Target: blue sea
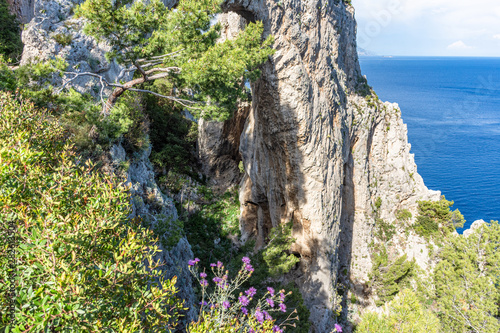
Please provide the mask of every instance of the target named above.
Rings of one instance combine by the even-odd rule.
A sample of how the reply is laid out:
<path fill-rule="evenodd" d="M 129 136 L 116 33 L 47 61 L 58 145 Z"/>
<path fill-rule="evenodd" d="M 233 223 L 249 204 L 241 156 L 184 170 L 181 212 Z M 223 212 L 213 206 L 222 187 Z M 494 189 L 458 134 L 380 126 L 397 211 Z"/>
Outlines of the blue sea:
<path fill-rule="evenodd" d="M 500 58 L 390 57 L 360 57 L 362 72 L 381 100 L 400 103 L 403 120 L 408 125 L 408 134 L 419 172 L 428 188 L 441 191 L 447 199 L 455 202 L 453 208 L 459 208 L 466 220 L 465 229 L 477 219 L 492 220 L 500 220 Z"/>

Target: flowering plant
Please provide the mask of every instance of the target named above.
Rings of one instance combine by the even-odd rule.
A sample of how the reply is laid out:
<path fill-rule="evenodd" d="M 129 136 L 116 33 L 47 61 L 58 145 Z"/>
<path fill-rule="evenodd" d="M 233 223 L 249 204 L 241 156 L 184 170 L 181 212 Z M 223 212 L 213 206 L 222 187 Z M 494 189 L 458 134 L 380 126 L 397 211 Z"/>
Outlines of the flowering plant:
<path fill-rule="evenodd" d="M 236 277 L 231 281 L 228 276 L 229 271 L 224 269 L 224 264 L 220 262 L 210 264 L 214 276 L 212 282 L 208 282 L 206 271 L 199 272 L 198 265 L 199 259 L 190 260 L 188 264 L 190 272 L 195 276 L 202 288 L 202 299 L 200 305 L 200 313 L 198 321 L 190 324 L 186 330 L 191 333 L 204 332 L 246 332 L 251 333 L 284 332 L 272 317 L 270 313 L 279 311 L 286 312 L 285 297 L 292 293 L 285 294 L 284 289 L 277 292 L 269 286 L 264 296 L 257 300 L 254 307 L 249 306 L 257 292 L 255 288 L 251 287 L 244 291 L 238 293 L 243 283 L 250 278 L 254 270 L 248 257 L 243 257 L 242 265 Z M 282 326 L 291 318 L 289 317 L 280 325 Z M 211 291 L 207 292 L 210 287 Z"/>

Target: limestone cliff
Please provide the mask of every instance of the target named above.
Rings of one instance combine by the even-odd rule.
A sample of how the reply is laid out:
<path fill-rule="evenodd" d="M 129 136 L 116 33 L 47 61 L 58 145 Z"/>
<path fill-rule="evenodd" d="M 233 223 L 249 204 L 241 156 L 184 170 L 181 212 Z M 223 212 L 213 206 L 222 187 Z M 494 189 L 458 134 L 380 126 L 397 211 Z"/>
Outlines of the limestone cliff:
<path fill-rule="evenodd" d="M 264 246 L 271 227 L 293 220 L 293 234 L 297 241 L 292 250 L 301 258 L 300 266 L 286 277 L 297 282 L 310 309 L 315 332 L 329 332 L 334 325 L 333 310 L 337 283 L 347 283 L 355 290 L 363 289 L 371 269 L 370 248 L 376 216 L 392 222 L 397 211 L 403 208 L 415 212 L 417 199 L 435 198 L 439 194 L 428 191 L 417 172 L 400 111 L 396 105 L 380 102 L 368 88 L 360 70 L 356 48 L 356 27 L 353 8 L 340 0 L 227 0 L 223 8 L 232 15 L 224 16 L 228 36 L 236 32 L 248 21 L 264 21 L 265 35 L 274 35 L 276 53 L 262 68 L 262 77 L 252 85 L 252 106 L 241 106 L 233 119 L 223 124 L 200 122 L 199 155 L 206 173 L 211 175 L 222 189 L 240 181 L 241 227 L 243 240 L 255 237 L 258 246 Z M 23 63 L 33 58 L 44 59 L 57 55 L 65 57 L 74 70 L 99 72 L 110 81 L 118 80 L 123 69 L 115 63 L 104 60 L 107 44 L 99 44 L 81 32 L 82 22 L 72 18 L 72 7 L 80 0 L 11 0 L 12 7 L 26 25 L 22 35 L 25 46 Z M 131 164 L 127 177 L 133 186 L 135 212 L 151 219 L 153 227 L 158 222 L 157 213 L 176 218 L 170 200 L 161 194 L 156 186 L 146 152 L 138 160 L 127 157 L 119 145 L 110 152 L 115 164 L 128 159 Z M 169 269 L 179 271 L 179 280 L 183 282 L 183 297 L 193 300 L 189 274 L 177 267 L 192 254 L 186 240 L 182 238 L 172 251 L 163 252 Z M 422 248 L 419 238 L 410 238 L 395 245 L 396 251 L 405 252 L 426 264 L 426 257 L 419 254 Z M 95 84 L 92 78 L 83 77 L 72 82 L 72 86 L 83 92 Z M 242 178 L 238 167 L 241 160 L 245 172 Z M 57 41 L 57 35 L 66 37 L 63 44 Z"/>
<path fill-rule="evenodd" d="M 311 311 L 311 319 L 315 332 L 329 332 L 334 325 L 333 311 L 337 283 L 350 283 L 351 287 L 362 289 L 371 268 L 369 244 L 373 239 L 373 229 L 376 216 L 391 221 L 395 220 L 395 212 L 403 208 L 415 212 L 417 200 L 436 198 L 440 194 L 429 192 L 417 172 L 407 139 L 407 132 L 397 105 L 380 102 L 370 90 L 361 74 L 356 49 L 356 26 L 353 7 L 337 0 L 321 1 L 228 0 L 224 6 L 225 11 L 237 13 L 246 20 L 264 21 L 265 35 L 274 35 L 276 54 L 263 66 L 261 79 L 252 84 L 252 105 L 243 129 L 228 123 L 219 126 L 233 137 L 240 135 L 239 155 L 233 161 L 243 160 L 245 174 L 240 184 L 241 217 L 240 221 L 243 239 L 256 238 L 258 247 L 265 245 L 270 229 L 278 224 L 293 220 L 293 235 L 297 240 L 293 251 L 301 257 L 300 267 L 288 276 L 297 282 Z M 200 155 L 211 157 L 214 162 L 221 145 L 228 145 L 222 131 L 202 137 L 213 124 L 201 124 Z M 398 250 L 411 252 L 414 243 L 406 243 Z"/>

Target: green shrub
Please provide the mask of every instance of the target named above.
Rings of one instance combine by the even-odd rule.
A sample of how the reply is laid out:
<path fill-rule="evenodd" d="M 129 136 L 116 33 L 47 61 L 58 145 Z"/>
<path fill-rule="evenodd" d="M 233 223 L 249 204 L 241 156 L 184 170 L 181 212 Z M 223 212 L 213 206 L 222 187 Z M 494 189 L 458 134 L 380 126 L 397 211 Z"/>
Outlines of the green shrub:
<path fill-rule="evenodd" d="M 396 233 L 396 227 L 394 224 L 386 222 L 386 221 L 380 218 L 377 218 L 375 223 L 376 233 L 376 237 L 383 242 L 389 242 Z"/>
<path fill-rule="evenodd" d="M 440 327 L 439 322 L 435 315 L 430 311 L 425 309 L 419 302 L 417 297 L 414 292 L 409 289 L 404 289 L 399 293 L 397 297 L 388 304 L 387 308 L 387 312 L 381 315 L 373 312 L 366 312 L 361 318 L 361 320 L 355 331 L 357 333 L 436 333 L 440 332 Z"/>
<path fill-rule="evenodd" d="M 262 252 L 262 257 L 268 267 L 268 271 L 266 275 L 270 275 L 272 277 L 276 277 L 287 273 L 301 260 L 289 252 L 292 245 L 295 241 L 291 234 L 293 225 L 293 221 L 289 223 L 272 228 L 269 237 L 270 240 L 268 244 Z"/>
<path fill-rule="evenodd" d="M 4 55 L 6 59 L 16 59 L 20 58 L 22 52 L 23 46 L 21 39 L 20 23 L 15 16 L 10 13 L 8 4 L 6 0 L 0 0 L 0 55 Z"/>
<path fill-rule="evenodd" d="M 161 279 L 152 258 L 157 251 L 152 232 L 142 227 L 139 220 L 130 221 L 127 217 L 130 213 L 129 196 L 125 188 L 113 178 L 97 171 L 90 162 L 85 163 L 75 154 L 72 146 L 64 140 L 64 130 L 48 111 L 37 108 L 29 101 L 14 98 L 12 94 L 0 93 L 0 184 L 0 288 L 1 328 L 9 324 L 5 309 L 7 290 L 13 282 L 16 286 L 16 308 L 14 326 L 9 328 L 15 332 L 28 329 L 38 332 L 47 331 L 56 332 L 115 331 L 124 332 L 153 331 L 174 326 L 182 303 L 176 299 L 175 279 L 167 281 Z M 11 217 L 17 221 L 17 243 L 15 247 L 17 264 L 17 277 L 14 282 L 7 279 L 7 257 L 5 240 L 6 222 Z"/>
<path fill-rule="evenodd" d="M 229 262 L 234 258 L 236 251 L 229 237 L 231 235 L 240 236 L 239 223 L 239 211 L 240 207 L 237 190 L 229 191 L 221 196 L 216 196 L 208 187 L 199 187 L 199 194 L 203 194 L 207 204 L 201 204 L 200 210 L 185 218 L 184 227 L 188 240 L 192 246 L 193 254 L 200 258 L 204 264 L 219 260 Z M 181 213 L 182 209 L 178 203 L 178 211 Z"/>
<path fill-rule="evenodd" d="M 406 209 L 401 209 L 403 210 L 398 210 L 396 214 L 396 217 L 399 221 L 407 223 L 408 222 L 409 222 L 412 217 L 412 215 L 410 211 Z"/>
<path fill-rule="evenodd" d="M 437 256 L 440 260 L 435 269 L 433 278 L 436 296 L 435 301 L 444 332 L 464 333 L 469 332 L 500 332 L 500 322 L 500 225 L 496 221 L 477 229 L 469 236 L 458 235 L 446 238 L 446 243 Z"/>
<path fill-rule="evenodd" d="M 375 289 L 378 299 L 376 303 L 378 307 L 393 299 L 398 292 L 409 285 L 410 280 L 414 274 L 415 265 L 415 261 L 408 261 L 406 254 L 393 260 L 390 260 L 385 247 L 382 247 L 381 250 L 373 255 L 373 263 L 371 275 L 371 286 Z"/>
<path fill-rule="evenodd" d="M 58 43 L 63 46 L 67 46 L 71 44 L 72 40 L 72 35 L 70 34 L 58 33 L 53 36 L 54 40 Z"/>
<path fill-rule="evenodd" d="M 416 223 L 414 225 L 414 230 L 420 235 L 426 238 L 440 234 L 444 236 L 456 228 L 462 228 L 465 222 L 462 214 L 458 210 L 452 211 L 450 208 L 455 202 L 446 200 L 443 195 L 439 201 L 418 201 L 418 208 L 419 214 L 416 219 Z"/>
<path fill-rule="evenodd" d="M 150 121 L 150 139 L 152 146 L 151 160 L 158 172 L 166 176 L 170 172 L 185 174 L 197 179 L 198 175 L 193 170 L 196 163 L 194 152 L 196 148 L 197 134 L 197 124 L 183 117 L 180 110 L 171 102 L 152 95 L 144 96 L 145 106 L 145 111 Z"/>

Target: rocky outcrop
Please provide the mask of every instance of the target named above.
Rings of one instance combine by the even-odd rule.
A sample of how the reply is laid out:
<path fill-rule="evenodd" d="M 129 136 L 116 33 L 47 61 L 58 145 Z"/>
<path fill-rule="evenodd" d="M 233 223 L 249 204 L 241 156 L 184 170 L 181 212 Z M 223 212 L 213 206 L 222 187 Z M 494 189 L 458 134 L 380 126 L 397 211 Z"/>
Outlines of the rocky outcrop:
<path fill-rule="evenodd" d="M 293 220 L 293 235 L 297 240 L 292 250 L 301 257 L 300 267 L 288 276 L 297 282 L 311 311 L 311 319 L 315 332 L 330 332 L 335 322 L 333 311 L 337 282 L 346 282 L 362 287 L 367 280 L 371 265 L 369 245 L 373 239 L 373 229 L 376 217 L 393 222 L 397 211 L 404 208 L 416 213 L 417 200 L 439 198 L 439 193 L 429 192 L 417 172 L 407 139 L 407 132 L 397 105 L 381 102 L 370 90 L 361 74 L 356 51 L 356 26 L 353 7 L 337 0 L 321 1 L 227 0 L 224 6 L 225 11 L 235 13 L 248 21 L 263 20 L 266 36 L 272 34 L 275 38 L 274 47 L 277 51 L 263 67 L 261 79 L 252 84 L 252 106 L 241 134 L 239 150 L 246 174 L 240 184 L 241 224 L 243 239 L 256 238 L 258 247 L 265 246 L 271 227 Z M 219 130 L 211 145 L 201 145 L 201 155 L 211 155 L 204 163 L 217 160 L 218 142 L 225 143 L 223 131 Z M 414 245 L 406 243 L 400 250 L 412 249 Z M 338 275 L 344 271 L 344 280 Z"/>
<path fill-rule="evenodd" d="M 202 119 L 199 121 L 198 140 L 198 158 L 202 166 L 202 172 L 206 175 L 210 177 L 211 187 L 219 193 L 222 193 L 240 182 L 242 175 L 240 168 L 241 156 L 239 151 L 240 139 L 245 123 L 251 108 L 250 103 L 241 103 L 232 118 L 225 122 L 209 122 Z"/>
<path fill-rule="evenodd" d="M 252 105 L 239 109 L 234 119 L 223 124 L 200 123 L 199 155 L 204 164 L 206 173 L 212 175 L 222 189 L 240 180 L 239 161 L 243 163 L 244 175 L 240 183 L 241 225 L 243 239 L 256 238 L 258 247 L 265 246 L 271 227 L 293 220 L 293 235 L 297 240 L 292 250 L 301 258 L 300 266 L 287 277 L 297 282 L 310 309 L 314 332 L 330 332 L 335 322 L 333 311 L 337 283 L 346 281 L 362 289 L 371 268 L 370 249 L 376 217 L 393 222 L 397 211 L 404 208 L 416 212 L 416 200 L 435 198 L 439 194 L 428 191 L 417 171 L 397 105 L 380 102 L 367 86 L 361 74 L 356 51 L 356 27 L 353 8 L 340 0 L 303 0 L 287 1 L 265 0 L 227 0 L 223 6 L 225 11 L 234 13 L 225 16 L 225 35 L 229 37 L 240 29 L 246 21 L 263 20 L 266 35 L 274 35 L 276 52 L 262 68 L 262 77 L 252 85 Z M 65 58 L 73 71 L 88 71 L 102 74 L 111 82 L 119 78 L 123 68 L 103 58 L 108 46 L 82 34 L 82 21 L 72 18 L 72 9 L 79 1 L 12 0 L 14 10 L 27 25 L 23 32 L 24 50 L 22 62 L 61 56 Z M 153 228 L 164 221 L 163 217 L 175 220 L 175 212 L 169 199 L 162 195 L 155 183 L 147 152 L 138 159 L 128 159 L 119 145 L 110 151 L 116 164 L 128 161 L 130 166 L 127 176 L 134 193 L 134 214 L 148 218 Z M 177 274 L 182 285 L 182 296 L 192 301 L 190 278 L 180 266 L 191 254 L 187 241 L 182 238 L 171 250 L 167 245 L 162 255 L 166 261 L 168 274 Z M 83 77 L 71 82 L 74 88 L 82 92 L 97 84 L 92 77 Z M 399 251 L 412 253 L 418 241 L 410 239 Z"/>
<path fill-rule="evenodd" d="M 184 300 L 188 311 L 183 319 L 187 323 L 196 318 L 195 297 L 192 287 L 192 279 L 191 274 L 187 269 L 187 262 L 194 257 L 190 245 L 184 236 L 182 230 L 175 222 L 178 218 L 176 209 L 172 199 L 162 193 L 155 181 L 155 175 L 149 158 L 151 147 L 145 151 L 137 158 L 129 158 L 121 145 L 114 145 L 110 151 L 112 165 L 116 171 L 125 163 L 129 165 L 126 171 L 126 184 L 129 184 L 132 197 L 132 212 L 130 218 L 141 217 L 159 237 L 158 247 L 162 251 L 156 255 L 154 260 L 165 263 L 161 268 L 165 280 L 177 276 L 177 282 L 176 286 L 179 290 L 177 296 Z"/>
<path fill-rule="evenodd" d="M 31 19 L 35 16 L 34 7 L 35 0 L 7 0 L 7 4 L 8 4 L 11 12 L 16 15 L 20 23 L 25 24 L 31 21 Z"/>
<path fill-rule="evenodd" d="M 480 228 L 484 225 L 488 225 L 486 224 L 488 223 L 481 219 L 482 220 L 477 220 L 472 223 L 469 229 L 465 230 L 463 233 L 464 237 L 468 237 L 472 234 L 473 234 L 475 230 Z"/>

